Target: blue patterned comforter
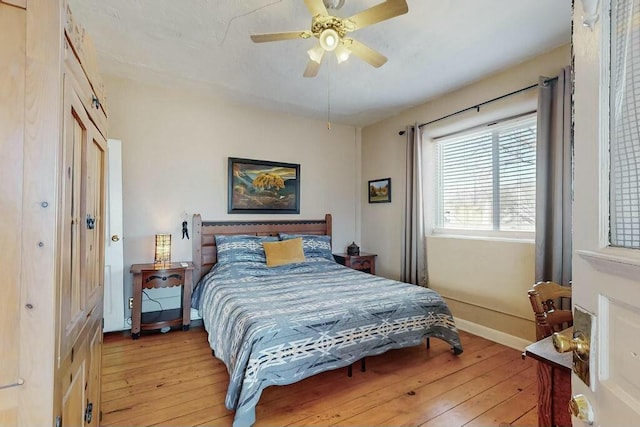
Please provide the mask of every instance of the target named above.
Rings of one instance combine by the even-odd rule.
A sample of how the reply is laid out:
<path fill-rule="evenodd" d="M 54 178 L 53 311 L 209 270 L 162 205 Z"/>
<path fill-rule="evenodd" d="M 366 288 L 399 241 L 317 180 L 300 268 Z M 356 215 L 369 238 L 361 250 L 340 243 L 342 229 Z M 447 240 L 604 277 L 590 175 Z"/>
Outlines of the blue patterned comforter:
<path fill-rule="evenodd" d="M 255 422 L 255 409 L 263 389 L 268 386 L 290 384 L 320 372 L 346 366 L 366 356 L 380 354 L 390 349 L 419 345 L 425 337 L 437 337 L 447 341 L 458 353 L 463 350 L 449 309 L 438 293 L 429 289 L 359 272 L 322 258 L 312 258 L 308 262 L 268 268 L 264 263 L 242 262 L 215 265 L 195 289 L 192 305 L 199 310 L 209 337 L 209 342 L 217 357 L 225 363 L 231 377 L 225 403 L 228 409 L 235 410 L 234 426 L 249 426 Z"/>

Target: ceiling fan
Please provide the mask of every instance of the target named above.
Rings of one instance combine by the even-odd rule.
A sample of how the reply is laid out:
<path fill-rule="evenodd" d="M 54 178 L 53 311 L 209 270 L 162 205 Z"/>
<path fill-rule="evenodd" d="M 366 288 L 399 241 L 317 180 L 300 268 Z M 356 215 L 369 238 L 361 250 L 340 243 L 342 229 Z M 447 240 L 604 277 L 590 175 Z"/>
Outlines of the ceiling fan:
<path fill-rule="evenodd" d="M 338 63 L 345 61 L 351 53 L 373 66 L 378 68 L 388 61 L 385 56 L 354 39 L 346 37 L 349 33 L 409 12 L 406 0 L 388 0 L 356 14 L 348 18 L 342 18 L 328 14 L 326 3 L 322 0 L 304 0 L 307 7 L 312 15 L 311 28 L 309 30 L 251 35 L 252 42 L 258 43 L 289 40 L 301 38 L 306 39 L 313 37 L 318 38 L 318 44 L 307 52 L 310 59 L 304 73 L 304 77 L 316 77 L 325 53 L 335 51 Z M 336 2 L 329 1 L 330 6 Z"/>

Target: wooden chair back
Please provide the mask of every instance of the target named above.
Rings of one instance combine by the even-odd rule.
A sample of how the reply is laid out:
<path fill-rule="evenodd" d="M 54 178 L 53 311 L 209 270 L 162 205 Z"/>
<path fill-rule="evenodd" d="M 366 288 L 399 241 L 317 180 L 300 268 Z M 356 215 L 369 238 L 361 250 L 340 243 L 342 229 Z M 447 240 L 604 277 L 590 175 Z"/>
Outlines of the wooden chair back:
<path fill-rule="evenodd" d="M 572 295 L 571 287 L 565 287 L 553 282 L 538 282 L 528 292 L 528 296 L 533 310 L 535 314 L 537 341 L 573 325 L 572 310 L 560 309 L 560 302 L 562 298 L 566 298 L 571 299 Z"/>

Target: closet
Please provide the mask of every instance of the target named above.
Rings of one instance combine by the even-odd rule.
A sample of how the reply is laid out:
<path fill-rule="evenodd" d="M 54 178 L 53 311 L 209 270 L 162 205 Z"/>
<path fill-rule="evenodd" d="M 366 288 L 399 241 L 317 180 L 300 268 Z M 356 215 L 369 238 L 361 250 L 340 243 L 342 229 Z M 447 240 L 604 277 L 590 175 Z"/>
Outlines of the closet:
<path fill-rule="evenodd" d="M 22 0 L 0 0 L 0 26 L 3 38 L 0 49 L 0 221 L 2 225 L 0 267 L 4 280 L 0 311 L 0 425 L 98 426 L 100 422 L 100 394 L 104 268 L 104 228 L 106 177 L 106 123 L 105 91 L 98 72 L 90 38 L 69 10 L 65 0 L 30 1 Z"/>

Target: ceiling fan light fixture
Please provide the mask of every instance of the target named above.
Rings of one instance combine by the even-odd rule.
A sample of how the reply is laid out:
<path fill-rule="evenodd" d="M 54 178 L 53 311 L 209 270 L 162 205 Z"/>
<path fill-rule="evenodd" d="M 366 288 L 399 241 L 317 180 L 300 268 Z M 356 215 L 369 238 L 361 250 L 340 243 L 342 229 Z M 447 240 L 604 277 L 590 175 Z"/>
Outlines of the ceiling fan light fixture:
<path fill-rule="evenodd" d="M 332 51 L 336 49 L 339 43 L 340 37 L 336 30 L 332 28 L 327 28 L 320 34 L 319 39 L 320 44 L 322 48 L 326 51 Z"/>
<path fill-rule="evenodd" d="M 341 8 L 344 4 L 346 0 L 323 0 L 324 6 L 328 9 L 332 9 L 336 10 Z"/>
<path fill-rule="evenodd" d="M 308 55 L 310 59 L 311 60 L 319 64 L 321 63 L 323 57 L 324 51 L 322 47 L 318 44 L 312 48 L 307 51 Z"/>
<path fill-rule="evenodd" d="M 338 64 L 339 64 L 347 60 L 348 60 L 349 57 L 351 53 L 351 51 L 343 45 L 339 45 L 335 50 L 335 54 L 337 59 Z"/>

